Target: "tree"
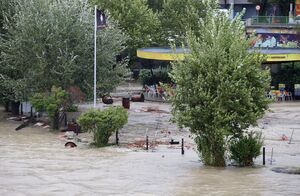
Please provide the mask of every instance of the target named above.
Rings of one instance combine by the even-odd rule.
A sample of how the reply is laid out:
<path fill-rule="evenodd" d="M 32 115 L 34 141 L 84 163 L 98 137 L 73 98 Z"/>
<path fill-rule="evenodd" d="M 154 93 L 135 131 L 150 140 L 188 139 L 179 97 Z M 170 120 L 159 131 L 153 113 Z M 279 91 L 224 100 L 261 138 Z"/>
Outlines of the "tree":
<path fill-rule="evenodd" d="M 257 120 L 263 115 L 266 110 L 269 102 L 265 96 L 265 92 L 270 83 L 269 72 L 266 70 L 262 70 L 261 66 L 264 56 L 248 50 L 250 46 L 249 41 L 245 37 L 245 27 L 238 16 L 231 22 L 225 14 L 218 13 L 208 6 L 207 16 L 199 24 L 199 28 L 202 31 L 197 33 L 189 32 L 187 38 L 187 47 L 190 53 L 184 61 L 174 62 L 171 76 L 176 84 L 176 94 L 172 100 L 174 120 L 181 126 L 188 127 L 192 133 L 196 134 L 196 141 L 201 157 L 205 165 L 218 166 L 225 166 L 225 153 L 228 140 L 241 136 L 246 128 L 251 125 L 255 125 Z"/>
<path fill-rule="evenodd" d="M 165 45 L 170 45 L 170 40 L 175 41 L 176 45 L 180 45 L 185 38 L 186 32 L 190 30 L 196 33 L 200 33 L 200 26 L 198 25 L 199 19 L 200 19 L 206 16 L 207 8 L 211 7 L 217 9 L 218 5 L 216 1 L 198 0 L 165 0 L 163 5 L 163 9 L 159 15 L 160 20 L 162 24 L 163 33 L 163 40 Z"/>
<path fill-rule="evenodd" d="M 59 128 L 59 119 L 60 109 L 61 109 L 67 106 L 68 95 L 61 87 L 57 88 L 58 87 L 53 86 L 50 93 L 40 94 L 42 93 L 36 93 L 30 100 L 33 106 L 36 110 L 37 111 L 41 112 L 45 111 L 47 114 L 51 122 L 53 131 L 54 130 L 58 130 Z"/>
<path fill-rule="evenodd" d="M 131 59 L 135 57 L 136 49 L 142 47 L 147 47 L 153 45 L 158 44 L 160 37 L 160 22 L 156 13 L 148 7 L 146 0 L 113 0 L 109 1 L 105 0 L 94 0 L 92 1 L 100 7 L 100 8 L 108 10 L 114 20 L 118 21 L 119 25 L 124 29 L 129 38 L 127 42 L 128 48 L 128 52 Z"/>
<path fill-rule="evenodd" d="M 147 0 L 147 3 L 150 8 L 154 11 L 159 12 L 163 9 L 163 5 L 165 1 L 163 0 Z"/>
<path fill-rule="evenodd" d="M 0 36 L 5 38 L 7 31 L 5 24 L 5 21 L 9 21 L 7 20 L 13 21 L 14 9 L 16 1 L 14 0 L 4 0 L 0 2 Z M 12 92 L 10 92 L 11 86 L 14 85 L 10 82 L 5 81 L 5 79 L 4 70 L 2 70 L 0 65 L 0 103 L 5 103 L 6 109 L 7 112 L 8 110 L 9 101 L 15 99 L 11 99 Z M 16 106 L 13 108 L 18 109 L 19 105 L 17 102 L 13 102 L 12 106 Z M 14 111 L 13 109 L 14 114 L 18 113 L 18 110 Z M 15 87 L 18 88 L 17 84 Z M 0 56 L 0 60 L 1 62 L 1 58 Z"/>
<path fill-rule="evenodd" d="M 60 86 L 64 89 L 70 86 L 79 86 L 86 94 L 91 95 L 93 83 L 93 33 L 94 17 L 87 1 L 75 0 L 56 1 L 48 0 L 43 0 L 39 1 L 31 0 L 25 1 L 19 0 L 14 10 L 17 14 L 13 17 L 13 21 L 9 20 L 3 21 L 8 33 L 0 38 L 1 57 L 1 64 L 0 69 L 1 77 L 0 82 L 5 88 L 0 90 L 2 95 L 9 93 L 10 96 L 4 95 L 5 99 L 16 100 L 23 100 L 38 92 L 50 91 L 52 86 Z M 99 94 L 103 94 L 111 91 L 122 80 L 126 70 L 126 62 L 123 58 L 120 62 L 116 62 L 116 56 L 120 54 L 125 48 L 126 37 L 112 20 L 108 28 L 97 32 L 97 38 L 97 89 Z"/>

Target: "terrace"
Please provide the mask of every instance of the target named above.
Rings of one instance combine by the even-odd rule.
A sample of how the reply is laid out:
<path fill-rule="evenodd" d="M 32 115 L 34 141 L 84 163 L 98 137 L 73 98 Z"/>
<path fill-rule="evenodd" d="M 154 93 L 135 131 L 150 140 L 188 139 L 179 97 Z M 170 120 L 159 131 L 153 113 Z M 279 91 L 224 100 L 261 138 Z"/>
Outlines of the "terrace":
<path fill-rule="evenodd" d="M 246 23 L 246 27 L 286 27 L 294 28 L 297 27 L 300 23 L 300 18 L 298 17 L 280 16 L 254 16 L 252 17 L 247 19 L 245 25 Z"/>

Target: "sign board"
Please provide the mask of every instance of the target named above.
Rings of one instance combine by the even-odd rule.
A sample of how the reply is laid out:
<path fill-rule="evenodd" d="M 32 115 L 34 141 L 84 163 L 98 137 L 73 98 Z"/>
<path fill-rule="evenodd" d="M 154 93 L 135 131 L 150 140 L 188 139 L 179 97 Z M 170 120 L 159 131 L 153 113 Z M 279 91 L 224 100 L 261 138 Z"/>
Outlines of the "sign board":
<path fill-rule="evenodd" d="M 261 5 L 256 5 L 256 11 L 259 11 L 261 7 L 259 6 Z"/>
<path fill-rule="evenodd" d="M 285 88 L 285 84 L 279 84 L 279 89 L 284 89 Z"/>

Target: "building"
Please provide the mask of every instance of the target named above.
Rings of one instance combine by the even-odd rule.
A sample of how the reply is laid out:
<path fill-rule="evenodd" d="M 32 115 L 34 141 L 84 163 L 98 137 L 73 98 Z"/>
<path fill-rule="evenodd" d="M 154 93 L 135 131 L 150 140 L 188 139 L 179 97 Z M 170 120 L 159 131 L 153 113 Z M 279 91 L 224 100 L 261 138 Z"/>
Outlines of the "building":
<path fill-rule="evenodd" d="M 234 5 L 234 14 L 235 14 L 242 11 L 244 9 L 245 9 L 245 13 L 243 17 L 245 19 L 256 15 L 257 13 L 255 7 L 257 6 L 247 0 L 219 0 L 219 2 L 221 9 L 229 9 L 232 4 Z"/>

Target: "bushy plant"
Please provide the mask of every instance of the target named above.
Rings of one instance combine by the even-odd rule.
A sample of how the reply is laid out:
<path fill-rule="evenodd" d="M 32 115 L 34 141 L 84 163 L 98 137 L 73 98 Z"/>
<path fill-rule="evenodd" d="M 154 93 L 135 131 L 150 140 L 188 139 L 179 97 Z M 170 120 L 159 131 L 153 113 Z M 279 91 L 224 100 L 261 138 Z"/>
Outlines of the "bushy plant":
<path fill-rule="evenodd" d="M 83 114 L 79 117 L 77 121 L 78 123 L 81 127 L 83 131 L 88 131 L 93 133 L 94 144 L 98 147 L 100 147 L 104 146 L 108 144 L 109 138 L 112 134 L 114 132 L 123 127 L 128 121 L 128 115 L 126 111 L 121 107 L 110 107 L 104 110 L 98 110 L 92 109 Z"/>
<path fill-rule="evenodd" d="M 52 127 L 55 131 L 59 129 L 59 110 L 65 106 L 68 98 L 68 94 L 60 87 L 56 88 L 58 87 L 53 86 L 50 93 L 46 93 L 42 94 L 43 93 L 37 93 L 32 97 L 30 99 L 31 104 L 32 104 L 36 111 L 45 111 L 50 119 L 51 123 L 52 123 Z"/>
<path fill-rule="evenodd" d="M 263 140 L 261 134 L 262 133 L 254 132 L 250 132 L 238 138 L 232 140 L 229 146 L 230 154 L 231 152 L 230 158 L 235 161 L 241 166 L 250 166 L 254 164 L 253 159 L 260 155 L 260 150 L 263 144 Z"/>

